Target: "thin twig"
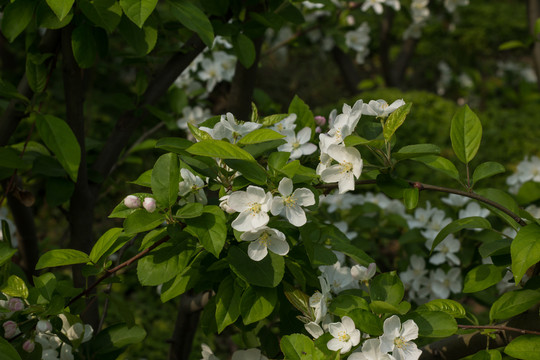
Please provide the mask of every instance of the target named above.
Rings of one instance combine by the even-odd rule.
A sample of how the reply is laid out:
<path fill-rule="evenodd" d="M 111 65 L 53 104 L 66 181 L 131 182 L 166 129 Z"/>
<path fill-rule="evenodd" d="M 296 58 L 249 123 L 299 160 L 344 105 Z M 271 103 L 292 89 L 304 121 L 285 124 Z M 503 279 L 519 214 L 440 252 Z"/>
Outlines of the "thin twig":
<path fill-rule="evenodd" d="M 518 332 L 522 334 L 527 334 L 540 335 L 540 331 L 538 331 L 523 329 L 516 328 L 502 325 L 459 325 L 458 323 L 458 327 L 464 329 L 475 329 L 479 330 L 484 329 L 489 329 L 501 331 L 507 331 Z"/>

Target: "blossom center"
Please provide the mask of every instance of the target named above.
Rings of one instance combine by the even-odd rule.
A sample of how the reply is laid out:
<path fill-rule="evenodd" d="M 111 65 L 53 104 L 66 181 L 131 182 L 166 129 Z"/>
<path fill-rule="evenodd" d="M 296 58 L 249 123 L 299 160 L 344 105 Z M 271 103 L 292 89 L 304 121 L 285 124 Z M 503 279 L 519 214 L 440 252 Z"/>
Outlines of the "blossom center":
<path fill-rule="evenodd" d="M 406 344 L 405 340 L 401 337 L 396 337 L 394 340 L 394 345 L 398 348 L 403 348 Z"/>
<path fill-rule="evenodd" d="M 347 161 L 344 161 L 340 163 L 341 169 L 340 173 L 347 173 L 351 171 L 352 171 L 353 167 L 352 163 Z"/>
<path fill-rule="evenodd" d="M 350 340 L 350 336 L 344 331 L 340 331 L 338 335 L 338 337 L 339 341 L 344 342 L 346 342 Z"/>
<path fill-rule="evenodd" d="M 266 231 L 262 233 L 259 239 L 260 243 L 266 247 L 268 247 L 269 246 L 271 241 L 270 236 L 270 234 Z"/>
<path fill-rule="evenodd" d="M 261 204 L 259 203 L 252 203 L 249 208 L 253 215 L 257 214 L 261 212 Z"/>
<path fill-rule="evenodd" d="M 286 207 L 294 207 L 292 206 L 296 205 L 296 199 L 292 196 L 294 195 L 290 195 L 290 196 L 284 198 L 284 203 Z"/>
<path fill-rule="evenodd" d="M 293 149 L 298 149 L 300 147 L 300 143 L 297 141 L 293 142 L 292 145 Z"/>

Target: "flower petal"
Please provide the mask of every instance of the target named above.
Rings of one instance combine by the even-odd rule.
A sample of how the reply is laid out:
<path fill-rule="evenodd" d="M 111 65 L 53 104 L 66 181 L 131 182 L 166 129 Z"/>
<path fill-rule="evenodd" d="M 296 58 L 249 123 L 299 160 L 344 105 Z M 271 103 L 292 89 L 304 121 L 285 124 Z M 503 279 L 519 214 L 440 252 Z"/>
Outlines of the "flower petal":
<path fill-rule="evenodd" d="M 314 195 L 312 191 L 306 188 L 299 188 L 294 191 L 293 196 L 297 201 L 298 204 L 302 206 L 310 206 L 315 204 L 315 199 Z"/>
<path fill-rule="evenodd" d="M 276 254 L 283 256 L 285 256 L 289 251 L 289 245 L 286 240 L 282 240 L 272 239 L 272 240 L 268 242 L 268 249 Z"/>
<path fill-rule="evenodd" d="M 268 251 L 266 245 L 260 241 L 255 241 L 251 243 L 250 243 L 248 247 L 248 255 L 251 259 L 255 261 L 259 261 L 263 259 L 267 255 Z"/>
<path fill-rule="evenodd" d="M 293 181 L 289 178 L 284 177 L 280 182 L 278 187 L 278 191 L 284 196 L 286 197 L 292 194 L 293 190 Z"/>

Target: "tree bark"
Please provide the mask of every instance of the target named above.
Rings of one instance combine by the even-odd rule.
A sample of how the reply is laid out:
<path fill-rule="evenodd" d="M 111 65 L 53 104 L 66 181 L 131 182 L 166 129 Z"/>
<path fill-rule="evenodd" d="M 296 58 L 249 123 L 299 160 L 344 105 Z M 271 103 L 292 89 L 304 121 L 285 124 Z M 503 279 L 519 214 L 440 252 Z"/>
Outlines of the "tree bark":
<path fill-rule="evenodd" d="M 343 52 L 339 47 L 335 46 L 332 50 L 332 54 L 335 61 L 341 73 L 346 87 L 348 91 L 352 94 L 356 94 L 359 92 L 358 85 L 362 79 L 360 74 L 356 65 L 349 55 Z"/>

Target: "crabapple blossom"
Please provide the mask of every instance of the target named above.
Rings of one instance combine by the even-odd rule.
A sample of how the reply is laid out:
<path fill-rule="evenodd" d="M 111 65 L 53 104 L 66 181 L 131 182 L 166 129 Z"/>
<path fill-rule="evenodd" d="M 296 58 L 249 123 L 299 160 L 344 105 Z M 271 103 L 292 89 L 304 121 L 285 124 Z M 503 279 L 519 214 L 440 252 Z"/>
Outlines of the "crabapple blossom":
<path fill-rule="evenodd" d="M 418 337 L 418 325 L 412 320 L 408 320 L 402 324 L 398 316 L 394 315 L 384 321 L 383 327 L 384 333 L 379 339 L 380 341 L 380 351 L 384 353 L 392 352 L 392 356 L 397 360 L 417 360 L 423 352 L 418 349 L 416 344 L 411 341 Z"/>
<path fill-rule="evenodd" d="M 314 194 L 308 188 L 302 188 L 296 189 L 293 193 L 293 183 L 291 179 L 287 178 L 283 178 L 280 182 L 278 188 L 279 191 L 282 196 L 275 196 L 272 201 L 271 213 L 274 215 L 279 215 L 280 213 L 284 213 L 288 221 L 295 226 L 303 226 L 307 221 L 305 213 L 302 206 L 310 206 L 315 204 Z"/>
<path fill-rule="evenodd" d="M 4 336 L 6 339 L 10 339 L 17 335 L 20 331 L 17 326 L 17 325 L 18 324 L 13 321 L 9 320 L 3 323 L 4 332 Z"/>
<path fill-rule="evenodd" d="M 360 177 L 362 171 L 363 163 L 360 153 L 355 147 L 347 147 L 333 144 L 328 147 L 328 155 L 333 159 L 338 162 L 338 164 L 332 165 L 323 170 L 320 176 L 323 181 L 327 183 L 338 183 L 339 194 L 342 194 L 350 190 L 354 190 L 355 186 L 354 181 Z"/>
<path fill-rule="evenodd" d="M 385 100 L 380 99 L 378 100 L 371 100 L 368 104 L 364 104 L 362 111 L 364 114 L 378 117 L 383 118 L 387 117 L 394 111 L 406 103 L 401 99 L 395 101 L 389 105 Z"/>
<path fill-rule="evenodd" d="M 410 264 L 406 271 L 400 273 L 400 278 L 405 286 L 410 286 L 414 291 L 418 291 L 422 283 L 422 279 L 426 276 L 428 271 L 425 268 L 425 261 L 423 257 L 413 254 L 410 259 Z"/>
<path fill-rule="evenodd" d="M 466 207 L 465 209 L 460 210 L 458 215 L 460 219 L 468 217 L 481 217 L 485 218 L 489 216 L 490 212 L 489 210 L 481 207 L 480 206 L 477 202 L 470 202 Z M 476 229 L 474 230 L 478 230 L 480 229 Z"/>
<path fill-rule="evenodd" d="M 285 136 L 286 143 L 278 147 L 278 151 L 285 152 L 291 152 L 290 159 L 297 159 L 304 155 L 309 155 L 316 151 L 317 149 L 316 145 L 309 143 L 311 136 L 311 128 L 305 127 L 296 134 L 293 130 L 284 130 L 283 133 Z"/>
<path fill-rule="evenodd" d="M 363 100 L 357 100 L 352 108 L 346 104 L 343 105 L 341 114 L 337 115 L 333 120 L 330 129 L 327 134 L 319 134 L 321 153 L 326 153 L 330 145 L 334 144 L 338 145 L 343 143 L 344 139 L 354 131 L 362 114 L 363 104 Z"/>
<path fill-rule="evenodd" d="M 228 200 L 230 195 L 224 195 L 226 196 L 222 196 L 219 200 L 220 200 L 220 204 L 219 205 L 222 210 L 230 214 L 236 212 L 234 209 L 230 208 L 229 204 L 228 206 Z"/>
<path fill-rule="evenodd" d="M 214 355 L 212 351 L 208 345 L 203 343 L 201 346 L 202 352 L 201 350 L 202 359 L 200 360 L 219 360 L 219 358 Z"/>
<path fill-rule="evenodd" d="M 294 112 L 288 116 L 272 126 L 271 129 L 281 134 L 285 134 L 285 132 L 289 131 L 293 131 L 296 127 L 295 120 L 296 122 L 297 116 Z"/>
<path fill-rule="evenodd" d="M 47 320 L 39 320 L 37 324 L 36 325 L 36 330 L 41 333 L 44 333 L 52 331 L 52 324 Z"/>
<path fill-rule="evenodd" d="M 375 275 L 376 271 L 376 264 L 374 263 L 370 263 L 367 268 L 363 266 L 359 265 L 354 265 L 351 269 L 351 274 L 354 279 L 361 282 L 366 283 Z"/>
<path fill-rule="evenodd" d="M 332 298 L 330 291 L 330 287 L 327 281 L 324 276 L 318 276 L 321 287 L 321 292 L 317 291 L 309 298 L 309 303 L 310 307 L 314 308 L 315 319 L 315 323 L 318 323 L 326 316 L 328 308 L 328 304 Z"/>
<path fill-rule="evenodd" d="M 178 127 L 183 130 L 188 130 L 188 124 L 195 126 L 197 126 L 211 116 L 210 110 L 204 109 L 199 106 L 191 107 L 187 106 L 182 109 L 182 117 L 178 119 L 176 123 Z"/>
<path fill-rule="evenodd" d="M 145 199 L 144 197 L 143 205 L 144 209 L 148 211 L 149 213 L 153 213 L 156 209 L 156 200 L 150 197 L 146 197 Z"/>
<path fill-rule="evenodd" d="M 440 267 L 434 271 L 430 273 L 429 283 L 431 292 L 433 296 L 443 299 L 447 299 L 451 293 L 459 293 L 462 289 L 461 268 L 452 268 L 446 273 Z"/>
<path fill-rule="evenodd" d="M 267 356 L 262 355 L 260 350 L 255 348 L 251 348 L 253 349 L 242 350 L 238 350 L 233 353 L 231 360 L 268 360 Z"/>
<path fill-rule="evenodd" d="M 129 208 L 132 209 L 140 208 L 141 206 L 141 202 L 139 198 L 137 196 L 133 195 L 128 195 L 124 200 L 124 205 Z"/>
<path fill-rule="evenodd" d="M 367 11 L 370 7 L 379 15 L 383 13 L 383 8 L 382 4 L 384 4 L 386 0 L 365 0 L 361 8 L 362 11 Z"/>
<path fill-rule="evenodd" d="M 441 201 L 448 205 L 458 207 L 463 207 L 468 201 L 469 203 L 470 198 L 463 196 L 455 194 L 450 194 L 446 197 L 441 199 Z"/>
<path fill-rule="evenodd" d="M 434 250 L 435 254 L 430 257 L 429 261 L 431 264 L 438 265 L 443 264 L 447 259 L 451 265 L 459 266 L 461 263 L 460 259 L 455 254 L 460 250 L 461 246 L 461 242 L 451 234 L 440 243 L 436 246 Z"/>
<path fill-rule="evenodd" d="M 225 115 L 222 115 L 219 122 L 215 124 L 212 129 L 205 127 L 199 127 L 199 129 L 204 131 L 208 133 L 214 139 L 219 140 L 226 139 L 233 143 L 237 142 L 240 138 L 249 133 L 259 128 L 263 125 L 251 122 L 238 123 L 235 119 L 233 114 L 229 112 Z"/>
<path fill-rule="evenodd" d="M 338 261 L 333 265 L 323 266 L 319 266 L 319 269 L 329 285 L 333 293 L 338 294 L 342 291 L 348 289 L 354 288 L 358 288 L 358 284 L 356 283 L 354 278 L 352 277 L 350 268 L 346 266 L 342 266 Z"/>
<path fill-rule="evenodd" d="M 26 340 L 23 344 L 22 346 L 23 350 L 29 353 L 31 353 L 34 351 L 35 347 L 35 343 L 31 340 Z"/>
<path fill-rule="evenodd" d="M 367 339 L 362 346 L 362 352 L 353 352 L 348 358 L 348 360 L 396 360 L 392 356 L 387 354 L 380 351 L 380 339 Z"/>
<path fill-rule="evenodd" d="M 328 326 L 328 331 L 334 337 L 327 344 L 328 349 L 332 351 L 337 351 L 339 350 L 342 355 L 350 351 L 352 347 L 358 345 L 360 341 L 360 336 L 361 334 L 359 330 L 355 328 L 355 324 L 351 318 L 347 316 L 343 316 L 341 322 L 330 323 Z"/>
<path fill-rule="evenodd" d="M 453 13 L 459 5 L 460 6 L 465 6 L 469 4 L 469 0 L 445 0 L 444 4 L 448 12 Z"/>
<path fill-rule="evenodd" d="M 289 245 L 286 240 L 285 236 L 281 231 L 264 226 L 250 231 L 244 232 L 240 237 L 241 240 L 251 242 L 248 247 L 248 254 L 251 259 L 255 261 L 260 261 L 267 255 L 269 250 L 279 255 L 283 256 L 287 254 L 289 250 Z"/>
<path fill-rule="evenodd" d="M 272 196 L 270 192 L 265 192 L 263 188 L 251 185 L 248 186 L 246 191 L 238 191 L 231 193 L 227 201 L 230 208 L 240 213 L 238 217 L 232 222 L 232 227 L 239 231 L 251 231 L 266 225 L 269 221 L 269 217 L 267 213 L 270 210 L 272 201 Z"/>
<path fill-rule="evenodd" d="M 15 312 L 20 311 L 24 309 L 24 302 L 19 298 L 10 298 L 8 301 L 8 309 L 11 311 Z"/>
<path fill-rule="evenodd" d="M 179 195 L 184 197 L 185 201 L 190 202 L 201 202 L 204 206 L 207 202 L 206 194 L 203 189 L 205 185 L 204 181 L 200 177 L 195 175 L 189 170 L 185 168 L 180 169 L 180 174 L 183 180 L 179 184 Z"/>

